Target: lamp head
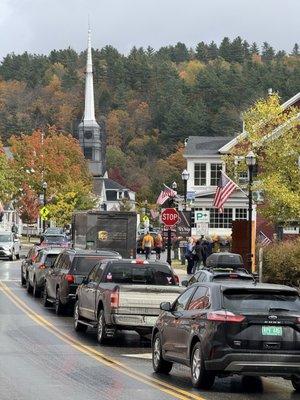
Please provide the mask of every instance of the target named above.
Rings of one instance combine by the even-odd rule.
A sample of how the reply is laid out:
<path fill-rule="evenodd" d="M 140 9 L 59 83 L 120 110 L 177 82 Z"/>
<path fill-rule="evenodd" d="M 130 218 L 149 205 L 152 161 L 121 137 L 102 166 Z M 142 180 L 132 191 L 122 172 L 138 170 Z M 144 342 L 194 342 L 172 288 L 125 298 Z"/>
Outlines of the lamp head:
<path fill-rule="evenodd" d="M 253 166 L 256 164 L 256 156 L 253 151 L 250 151 L 246 156 L 246 158 L 245 156 L 246 163 L 248 167 Z"/>
<path fill-rule="evenodd" d="M 183 171 L 181 175 L 183 181 L 187 181 L 188 180 L 190 175 L 186 169 L 184 170 Z"/>

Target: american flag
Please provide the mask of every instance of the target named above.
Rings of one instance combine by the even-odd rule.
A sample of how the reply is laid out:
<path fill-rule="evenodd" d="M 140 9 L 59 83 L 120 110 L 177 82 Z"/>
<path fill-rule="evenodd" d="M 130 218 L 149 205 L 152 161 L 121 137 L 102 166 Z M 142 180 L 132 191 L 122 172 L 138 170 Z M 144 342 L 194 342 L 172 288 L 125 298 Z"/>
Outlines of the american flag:
<path fill-rule="evenodd" d="M 156 203 L 160 205 L 164 204 L 166 200 L 170 198 L 171 197 L 175 197 L 177 194 L 177 192 L 168 187 L 169 186 L 164 185 L 165 187 L 161 192 L 158 198 Z"/>
<path fill-rule="evenodd" d="M 223 171 L 221 171 L 221 175 L 218 184 L 214 199 L 213 206 L 217 208 L 218 208 L 219 213 L 223 213 L 224 209 L 224 204 L 230 196 L 233 191 L 238 187 Z"/>
<path fill-rule="evenodd" d="M 272 239 L 271 241 L 262 231 L 260 231 L 258 237 L 258 239 L 261 245 L 263 246 L 267 246 L 272 243 Z"/>

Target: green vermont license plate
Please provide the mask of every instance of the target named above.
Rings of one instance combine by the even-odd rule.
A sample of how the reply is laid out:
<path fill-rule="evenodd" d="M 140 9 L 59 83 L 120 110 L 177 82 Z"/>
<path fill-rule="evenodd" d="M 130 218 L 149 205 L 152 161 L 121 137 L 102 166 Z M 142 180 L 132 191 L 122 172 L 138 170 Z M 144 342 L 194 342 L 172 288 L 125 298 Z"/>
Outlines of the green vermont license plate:
<path fill-rule="evenodd" d="M 262 326 L 262 335 L 265 336 L 282 336 L 282 327 L 280 326 Z"/>

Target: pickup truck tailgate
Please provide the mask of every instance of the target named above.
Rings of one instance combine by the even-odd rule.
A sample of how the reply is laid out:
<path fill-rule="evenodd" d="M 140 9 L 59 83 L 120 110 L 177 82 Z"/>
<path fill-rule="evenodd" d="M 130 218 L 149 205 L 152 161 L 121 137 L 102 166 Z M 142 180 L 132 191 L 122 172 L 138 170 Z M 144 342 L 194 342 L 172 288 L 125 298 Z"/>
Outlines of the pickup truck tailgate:
<path fill-rule="evenodd" d="M 121 285 L 119 293 L 119 306 L 116 311 L 117 313 L 124 314 L 145 315 L 158 316 L 160 313 L 160 302 L 169 302 L 173 303 L 174 301 L 185 288 L 176 286 L 132 285 Z"/>

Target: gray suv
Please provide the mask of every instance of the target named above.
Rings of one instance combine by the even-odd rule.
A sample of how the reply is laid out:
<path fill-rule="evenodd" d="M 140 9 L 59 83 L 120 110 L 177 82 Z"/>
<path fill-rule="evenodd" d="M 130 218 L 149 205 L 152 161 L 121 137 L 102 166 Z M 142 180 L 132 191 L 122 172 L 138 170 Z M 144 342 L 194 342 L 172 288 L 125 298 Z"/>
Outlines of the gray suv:
<path fill-rule="evenodd" d="M 28 293 L 33 293 L 34 297 L 39 297 L 44 287 L 45 281 L 45 276 L 48 270 L 52 268 L 58 255 L 61 253 L 62 249 L 60 248 L 47 248 L 39 251 L 39 252 L 34 262 L 28 265 L 27 270 L 26 285 Z"/>
<path fill-rule="evenodd" d="M 1 231 L 0 234 L 0 257 L 7 257 L 10 259 L 9 260 L 13 261 L 20 258 L 20 241 L 16 234 L 13 233 L 8 231 Z"/>

